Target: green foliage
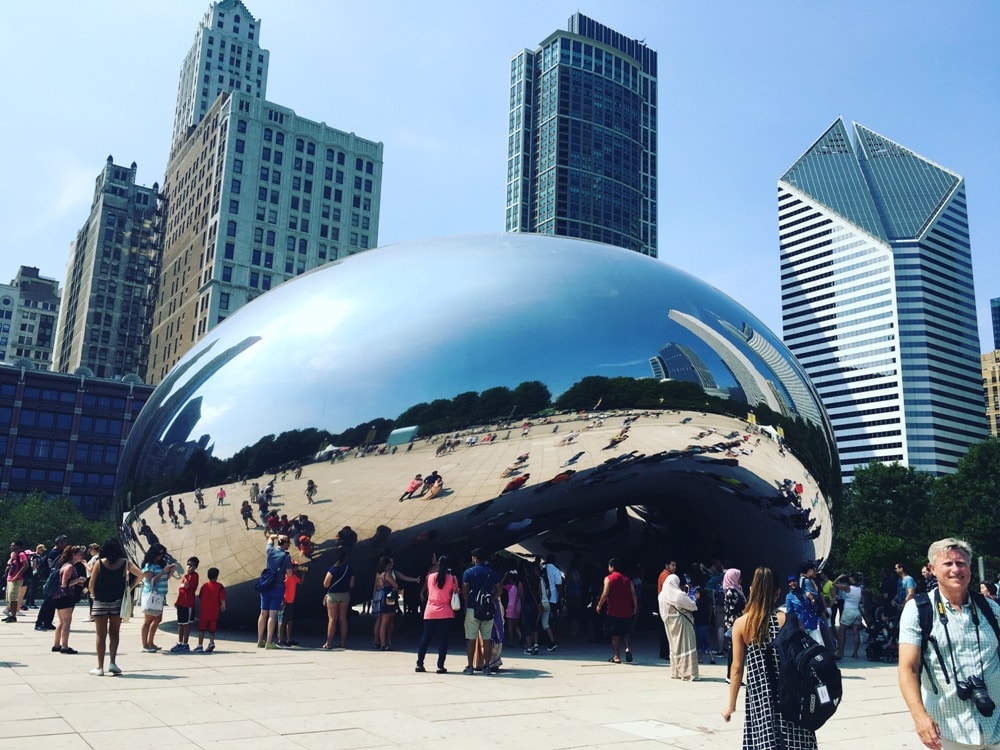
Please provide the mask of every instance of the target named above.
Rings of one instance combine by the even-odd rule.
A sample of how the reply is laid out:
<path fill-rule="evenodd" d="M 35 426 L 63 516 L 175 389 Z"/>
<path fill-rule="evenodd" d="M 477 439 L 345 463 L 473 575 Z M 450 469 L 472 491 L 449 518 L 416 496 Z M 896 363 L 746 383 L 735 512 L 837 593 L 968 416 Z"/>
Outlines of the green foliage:
<path fill-rule="evenodd" d="M 511 419 L 527 419 L 548 408 L 552 398 L 547 386 L 538 381 L 527 381 L 518 385 L 513 391 L 505 387 L 494 387 L 478 393 L 472 391 L 459 394 L 451 399 L 438 399 L 430 403 L 419 403 L 405 410 L 394 422 L 394 427 L 419 426 L 421 435 L 449 432 Z"/>
<path fill-rule="evenodd" d="M 836 529 L 830 564 L 838 570 L 844 565 L 869 573 L 899 560 L 907 564 L 911 575 L 926 561 L 926 550 L 933 541 L 948 537 L 964 539 L 971 544 L 977 558 L 983 557 L 986 577 L 995 579 L 1000 569 L 1000 447 L 995 438 L 973 445 L 959 462 L 955 474 L 938 477 L 896 464 L 887 465 L 874 463 L 856 472 L 852 483 L 844 488 L 841 518 Z M 978 579 L 978 560 L 974 560 L 974 579 Z"/>
<path fill-rule="evenodd" d="M 84 517 L 78 508 L 66 497 L 49 497 L 37 492 L 22 496 L 8 495 L 0 497 L 0 538 L 7 544 L 14 540 L 24 541 L 26 547 L 32 549 L 41 542 L 51 549 L 55 536 L 66 534 L 72 544 L 102 543 L 106 539 L 117 534 L 116 525 L 110 520 L 91 521 Z"/>
<path fill-rule="evenodd" d="M 584 411 L 595 409 L 675 409 L 729 413 L 734 412 L 734 405 L 730 402 L 707 395 L 698 384 L 682 381 L 660 381 L 653 379 L 639 379 L 627 377 L 610 378 L 599 376 L 588 376 L 577 382 L 555 400 L 554 406 L 557 410 Z"/>

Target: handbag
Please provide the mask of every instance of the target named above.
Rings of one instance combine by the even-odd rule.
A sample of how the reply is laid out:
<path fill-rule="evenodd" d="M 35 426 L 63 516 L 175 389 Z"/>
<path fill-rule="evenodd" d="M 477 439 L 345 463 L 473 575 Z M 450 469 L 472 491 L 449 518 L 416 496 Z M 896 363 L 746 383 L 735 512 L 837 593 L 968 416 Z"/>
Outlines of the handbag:
<path fill-rule="evenodd" d="M 165 602 L 165 596 L 155 591 L 150 591 L 142 595 L 141 602 L 141 608 L 143 612 L 153 615 L 158 615 L 162 613 Z"/>
<path fill-rule="evenodd" d="M 451 607 L 455 612 L 461 610 L 462 606 L 461 598 L 459 593 L 457 590 L 452 592 L 451 599 Z"/>
<path fill-rule="evenodd" d="M 121 602 L 119 615 L 122 622 L 128 623 L 131 618 L 134 604 L 133 599 L 133 593 L 129 585 L 129 577 L 128 564 L 127 560 L 123 566 L 124 570 L 124 576 L 125 586 Z"/>

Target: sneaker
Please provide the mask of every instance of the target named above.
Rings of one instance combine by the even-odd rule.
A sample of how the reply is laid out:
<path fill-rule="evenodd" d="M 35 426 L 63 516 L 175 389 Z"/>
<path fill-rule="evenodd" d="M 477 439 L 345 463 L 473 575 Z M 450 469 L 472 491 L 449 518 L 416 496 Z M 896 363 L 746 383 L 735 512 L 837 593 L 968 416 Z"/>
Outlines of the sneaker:
<path fill-rule="evenodd" d="M 285 647 L 277 643 L 272 642 L 265 644 L 264 648 L 268 650 L 281 649 Z"/>
<path fill-rule="evenodd" d="M 444 667 L 439 667 L 435 670 L 437 674 L 445 674 L 449 671 Z"/>
<path fill-rule="evenodd" d="M 265 648 L 265 644 L 262 640 L 261 642 L 258 642 L 257 647 L 258 648 Z"/>
<path fill-rule="evenodd" d="M 197 645 L 191 652 L 198 653 L 204 652 L 204 649 L 202 645 Z"/>
<path fill-rule="evenodd" d="M 113 662 L 109 664 L 107 672 L 113 675 L 118 675 L 122 674 L 122 670 Z"/>
<path fill-rule="evenodd" d="M 470 675 L 474 674 L 474 670 L 472 666 L 467 666 L 467 667 L 463 669 L 463 674 Z"/>
<path fill-rule="evenodd" d="M 210 652 L 214 651 L 215 647 L 214 641 L 213 643 L 212 641 L 205 649 L 206 652 Z"/>
<path fill-rule="evenodd" d="M 418 664 L 415 668 L 415 672 L 420 673 L 425 673 L 426 671 L 425 667 L 422 665 Z"/>
<path fill-rule="evenodd" d="M 170 649 L 170 653 L 181 653 L 185 651 L 185 644 L 181 643 L 178 643 Z"/>
<path fill-rule="evenodd" d="M 558 644 L 554 643 L 547 648 L 548 653 L 549 652 L 553 652 L 557 650 L 558 648 Z"/>
<path fill-rule="evenodd" d="M 61 649 L 60 648 L 60 652 L 64 654 L 74 655 L 79 652 L 71 647 L 65 647 Z"/>
<path fill-rule="evenodd" d="M 12 623 L 17 622 L 17 617 L 12 615 L 11 616 L 4 617 L 3 622 L 8 623 Z"/>
<path fill-rule="evenodd" d="M 526 655 L 533 655 L 535 652 L 531 647 L 524 649 L 523 653 Z"/>
<path fill-rule="evenodd" d="M 155 647 L 144 647 L 140 650 L 144 653 L 156 653 L 158 649 Z"/>
<path fill-rule="evenodd" d="M 489 668 L 488 666 L 483 668 L 482 674 L 485 676 L 490 676 L 492 672 L 490 666 Z"/>
<path fill-rule="evenodd" d="M 99 668 L 90 669 L 89 674 L 96 676 L 104 676 L 105 672 L 103 668 Z"/>
<path fill-rule="evenodd" d="M 532 654 L 535 655 L 539 654 L 539 647 L 537 644 L 532 647 Z"/>

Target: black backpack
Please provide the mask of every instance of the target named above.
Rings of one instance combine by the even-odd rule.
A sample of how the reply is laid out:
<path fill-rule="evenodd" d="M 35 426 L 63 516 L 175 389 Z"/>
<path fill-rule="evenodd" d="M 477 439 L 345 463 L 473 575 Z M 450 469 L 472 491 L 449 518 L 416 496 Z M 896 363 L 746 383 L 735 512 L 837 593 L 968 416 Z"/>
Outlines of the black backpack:
<path fill-rule="evenodd" d="M 776 679 L 772 678 L 779 714 L 787 721 L 799 727 L 814 731 L 820 728 L 836 711 L 842 699 L 842 683 L 841 672 L 832 655 L 825 647 L 820 645 L 799 627 L 798 619 L 794 613 L 788 612 L 784 624 L 770 646 L 777 656 L 778 672 Z"/>
<path fill-rule="evenodd" d="M 930 592 L 924 591 L 915 594 L 913 598 L 916 605 L 921 633 L 920 653 L 921 669 L 926 670 L 930 678 L 930 668 L 925 657 L 925 653 L 928 643 L 932 643 L 938 655 L 939 661 L 944 664 L 936 640 L 931 634 L 933 619 L 933 606 L 930 600 Z M 970 599 L 983 615 L 992 628 L 998 642 L 998 655 L 1000 655 L 1000 625 L 995 614 L 985 598 L 977 591 L 969 590 Z M 935 682 L 932 678 L 929 682 L 934 693 L 938 692 Z M 945 680 L 948 681 L 948 676 L 945 670 Z"/>
<path fill-rule="evenodd" d="M 480 621 L 493 620 L 495 614 L 493 589 L 487 586 L 480 589 L 474 593 L 473 600 L 473 615 L 475 619 Z"/>

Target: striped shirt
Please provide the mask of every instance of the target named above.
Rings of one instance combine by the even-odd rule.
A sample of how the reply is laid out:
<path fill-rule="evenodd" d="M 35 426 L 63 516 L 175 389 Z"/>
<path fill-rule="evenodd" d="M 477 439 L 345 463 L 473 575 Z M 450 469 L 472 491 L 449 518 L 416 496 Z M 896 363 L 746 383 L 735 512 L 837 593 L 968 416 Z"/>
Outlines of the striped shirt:
<path fill-rule="evenodd" d="M 981 715 L 972 701 L 958 699 L 952 654 L 961 680 L 974 675 L 983 677 L 991 698 L 1000 701 L 1000 659 L 997 652 L 998 642 L 992 627 L 980 611 L 976 612 L 979 622 L 977 643 L 977 628 L 973 620 L 971 597 L 959 610 L 943 599 L 947 618 L 947 632 L 936 611 L 939 593 L 935 591 L 929 593 L 933 614 L 931 634 L 936 640 L 950 681 L 945 682 L 941 663 L 933 646 L 929 644 L 924 656 L 932 676 L 929 681 L 926 669 L 920 672 L 922 701 L 928 713 L 937 723 L 944 738 L 960 743 L 972 745 L 1000 743 L 1000 711 L 994 711 L 992 718 Z M 921 634 L 916 602 L 911 600 L 906 603 L 900 619 L 899 643 L 921 646 Z M 987 599 L 996 616 L 1000 619 L 1000 606 Z"/>

